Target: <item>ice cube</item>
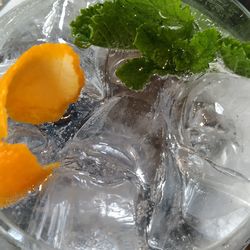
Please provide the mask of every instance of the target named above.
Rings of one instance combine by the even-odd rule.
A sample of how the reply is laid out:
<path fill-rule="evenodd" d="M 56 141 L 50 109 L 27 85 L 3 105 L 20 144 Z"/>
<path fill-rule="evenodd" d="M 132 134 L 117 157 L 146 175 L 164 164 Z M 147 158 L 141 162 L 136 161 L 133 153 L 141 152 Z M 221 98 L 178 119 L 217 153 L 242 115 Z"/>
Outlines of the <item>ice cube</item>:
<path fill-rule="evenodd" d="M 99 185 L 92 181 L 89 177 L 82 173 L 75 171 L 65 169 L 56 173 L 53 180 L 44 190 L 35 206 L 30 222 L 28 233 L 36 238 L 56 248 L 63 249 L 139 249 L 145 245 L 143 237 L 140 237 L 136 224 L 136 209 L 140 187 L 133 179 L 126 180 L 116 185 Z"/>
<path fill-rule="evenodd" d="M 8 134 L 7 142 L 13 144 L 18 143 L 22 143 L 26 144 L 33 154 L 35 154 L 41 164 L 47 164 L 52 162 L 56 160 L 56 156 L 57 154 L 58 148 L 54 139 L 44 135 L 39 129 L 38 127 L 29 124 L 25 124 L 17 123 L 13 121 L 9 121 Z"/>
<path fill-rule="evenodd" d="M 166 154 L 162 159 L 162 174 L 159 178 L 158 184 L 155 188 L 155 206 L 148 229 L 149 245 L 157 249 L 228 249 L 232 250 L 245 248 L 248 239 L 250 212 L 250 201 L 249 196 L 250 186 L 247 163 L 249 143 L 248 134 L 249 109 L 248 104 L 250 90 L 249 79 L 242 78 L 226 73 L 212 73 L 189 79 L 176 85 L 168 86 L 162 94 L 161 105 L 169 132 L 167 139 L 169 147 L 164 150 Z"/>
<path fill-rule="evenodd" d="M 91 0 L 87 1 L 63 0 L 49 0 L 45 1 L 33 0 L 26 0 L 15 8 L 15 7 L 1 18 L 0 25 L 0 33 L 8 35 L 1 36 L 0 40 L 0 44 L 4 47 L 8 46 L 14 48 L 16 46 L 16 51 L 23 49 L 23 46 L 20 49 L 17 45 L 25 45 L 25 43 L 33 43 L 37 41 L 44 42 L 42 41 L 53 42 L 61 42 L 63 41 L 72 42 L 72 38 L 69 23 L 79 14 L 79 10 L 96 1 Z"/>
<path fill-rule="evenodd" d="M 191 91 L 187 99 L 183 117 L 183 142 L 186 146 L 190 147 L 197 153 L 203 157 L 222 167 L 238 172 L 243 175 L 250 180 L 250 173 L 249 166 L 250 160 L 249 156 L 250 148 L 250 135 L 248 129 L 250 125 L 250 110 L 248 102 L 250 98 L 250 83 L 249 79 L 233 75 L 220 73 L 213 73 L 197 79 L 197 84 Z"/>
<path fill-rule="evenodd" d="M 159 159 L 159 151 L 161 147 L 163 137 L 161 127 L 161 117 L 154 111 L 154 107 L 147 102 L 151 99 L 143 100 L 145 93 L 141 93 L 133 96 L 114 97 L 105 101 L 103 105 L 83 126 L 63 150 L 60 157 L 68 167 L 77 169 L 81 171 L 87 171 L 89 174 L 94 175 L 99 182 L 110 183 L 116 182 L 123 178 L 128 174 L 138 176 L 142 183 L 149 186 L 153 182 Z"/>
<path fill-rule="evenodd" d="M 62 118 L 58 121 L 54 123 L 49 123 L 39 126 L 39 130 L 43 133 L 45 137 L 55 142 L 57 148 L 62 149 L 65 145 L 68 140 L 72 139 L 77 132 L 90 117 L 101 104 L 101 97 L 95 96 L 92 94 L 95 92 L 88 92 L 84 90 L 81 95 L 78 101 L 70 106 L 67 111 Z"/>
<path fill-rule="evenodd" d="M 28 234 L 51 246 L 63 249 L 147 249 L 145 230 L 152 211 L 152 203 L 150 199 L 150 187 L 155 180 L 155 176 L 159 163 L 159 153 L 164 137 L 164 131 L 162 131 L 162 118 L 158 111 L 158 95 L 165 80 L 155 79 L 155 86 L 149 86 L 144 92 L 107 99 L 95 111 L 86 122 L 82 119 L 75 119 L 72 115 L 60 123 L 51 125 L 50 130 L 47 125 L 43 128 L 13 123 L 12 133 L 9 139 L 16 142 L 26 142 L 35 149 L 44 144 L 39 141 L 46 139 L 57 141 L 60 136 L 64 141 L 62 145 L 67 141 L 66 145 L 57 157 L 62 161 L 62 168 L 48 184 L 40 188 L 28 210 L 25 206 L 26 200 L 20 202 L 4 212 L 6 216 L 21 227 L 23 224 L 14 216 L 17 211 L 22 215 L 29 210 L 29 217 L 26 217 L 24 229 Z M 81 115 L 85 113 L 80 109 L 86 106 L 79 102 L 73 111 Z M 73 139 L 65 140 L 70 135 L 69 131 L 73 131 Z M 62 130 L 57 130 L 56 126 L 62 126 Z M 106 208 L 108 215 L 103 215 Z M 88 96 L 89 101 L 94 100 Z M 54 147 L 58 150 L 59 146 Z"/>

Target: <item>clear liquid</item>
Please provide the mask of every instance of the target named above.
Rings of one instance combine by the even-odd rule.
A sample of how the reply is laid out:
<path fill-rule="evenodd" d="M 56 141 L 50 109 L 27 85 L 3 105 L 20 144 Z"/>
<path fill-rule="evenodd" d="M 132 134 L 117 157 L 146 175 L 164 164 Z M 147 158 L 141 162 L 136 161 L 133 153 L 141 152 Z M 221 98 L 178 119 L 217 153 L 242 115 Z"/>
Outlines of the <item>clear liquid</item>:
<path fill-rule="evenodd" d="M 10 135 L 8 139 L 11 143 L 21 142 L 26 143 L 42 163 L 58 160 L 62 161 L 62 167 L 56 172 L 50 182 L 12 206 L 1 211 L 0 218 L 1 231 L 23 249 L 171 249 L 239 249 L 246 245 L 249 229 L 249 153 L 250 141 L 248 129 L 250 120 L 249 97 L 249 79 L 238 77 L 227 72 L 219 62 L 207 74 L 181 78 L 167 76 L 163 78 L 154 77 L 144 91 L 136 93 L 128 90 L 119 82 L 114 73 L 116 68 L 125 58 L 138 56 L 136 52 L 113 51 L 92 47 L 87 50 L 81 51 L 75 48 L 81 56 L 82 65 L 86 72 L 87 86 L 78 102 L 72 106 L 61 120 L 55 124 L 48 124 L 38 127 L 10 122 Z M 3 73 L 11 62 L 32 44 L 48 41 L 64 41 L 71 43 L 68 26 L 68 22 L 78 13 L 79 7 L 86 7 L 90 2 L 58 1 L 60 0 L 28 3 L 0 21 L 1 33 L 7 35 L 0 38 L 2 61 L 0 69 Z"/>

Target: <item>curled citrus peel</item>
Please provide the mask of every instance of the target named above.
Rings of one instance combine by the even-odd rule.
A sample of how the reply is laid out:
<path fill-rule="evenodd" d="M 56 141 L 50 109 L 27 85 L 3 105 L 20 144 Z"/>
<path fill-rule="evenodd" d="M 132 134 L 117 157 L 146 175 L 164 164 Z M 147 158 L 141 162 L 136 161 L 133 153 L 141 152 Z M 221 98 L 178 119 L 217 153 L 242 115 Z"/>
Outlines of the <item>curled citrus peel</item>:
<path fill-rule="evenodd" d="M 6 100 L 6 108 L 9 116 L 14 120 L 27 123 L 36 124 L 41 124 L 47 122 L 55 122 L 61 118 L 70 104 L 76 102 L 79 96 L 81 90 L 85 83 L 83 71 L 81 70 L 79 57 L 70 46 L 63 44 L 52 44 L 48 43 L 46 44 L 36 45 L 26 51 L 6 73 L 2 80 L 8 87 L 8 92 Z"/>
<path fill-rule="evenodd" d="M 77 100 L 81 90 L 85 83 L 84 74 L 80 67 L 80 60 L 78 56 L 71 47 L 65 44 L 48 44 L 36 45 L 24 53 L 8 70 L 0 81 L 0 207 L 5 207 L 21 198 L 26 194 L 44 182 L 52 173 L 55 168 L 59 166 L 59 163 L 54 163 L 47 166 L 41 166 L 35 157 L 25 144 L 8 144 L 1 141 L 7 136 L 8 126 L 7 119 L 9 115 L 14 121 L 36 124 L 41 124 L 47 122 L 53 122 L 58 120 L 62 117 L 69 105 Z"/>
<path fill-rule="evenodd" d="M 26 145 L 22 144 L 12 144 L 0 143 L 0 207 L 5 207 L 21 198 L 45 181 L 52 173 L 54 168 L 59 167 L 59 163 L 54 163 L 44 167 L 39 164 L 35 156 L 31 153 Z"/>
<path fill-rule="evenodd" d="M 6 83 L 2 82 L 0 78 L 0 140 L 6 137 L 7 137 L 8 132 L 8 128 L 7 115 L 6 108 L 5 108 L 7 92 L 8 90 L 8 85 L 7 87 Z"/>

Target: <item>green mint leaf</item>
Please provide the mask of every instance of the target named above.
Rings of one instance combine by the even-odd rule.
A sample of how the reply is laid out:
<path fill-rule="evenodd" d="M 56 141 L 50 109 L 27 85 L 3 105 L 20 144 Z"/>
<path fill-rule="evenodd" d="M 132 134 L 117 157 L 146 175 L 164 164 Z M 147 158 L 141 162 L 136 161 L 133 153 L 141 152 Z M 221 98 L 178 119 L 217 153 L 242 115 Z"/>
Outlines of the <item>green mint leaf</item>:
<path fill-rule="evenodd" d="M 160 14 L 168 25 L 176 25 L 181 23 L 185 23 L 189 22 L 192 23 L 194 22 L 194 18 L 191 13 L 190 7 L 188 6 L 183 7 L 182 2 L 181 0 L 171 0 L 173 1 L 165 0 L 152 0 L 154 6 L 159 10 Z"/>
<path fill-rule="evenodd" d="M 95 5 L 81 10 L 81 15 L 80 15 L 73 21 L 72 21 L 70 25 L 72 30 L 72 35 L 74 36 L 75 40 L 75 44 L 80 47 L 84 48 L 88 47 L 92 44 L 91 39 L 91 38 L 93 34 L 93 18 L 94 16 L 99 14 L 101 9 L 103 5 L 101 4 L 97 4 Z"/>
<path fill-rule="evenodd" d="M 143 55 L 156 63 L 159 67 L 163 68 L 167 66 L 171 51 L 171 44 L 170 44 L 165 40 L 163 36 L 159 35 L 159 28 L 157 25 L 143 24 L 137 30 L 137 35 L 134 42 L 135 47 L 141 51 Z"/>
<path fill-rule="evenodd" d="M 75 38 L 75 44 L 80 47 L 87 47 L 94 45 L 107 48 L 128 49 L 137 49 L 141 52 L 142 57 L 128 61 L 117 70 L 117 75 L 129 88 L 137 90 L 143 88 L 153 74 L 172 74 L 179 75 L 187 73 L 197 73 L 206 70 L 211 62 L 220 54 L 224 61 L 226 66 L 238 74 L 245 76 L 250 77 L 250 43 L 244 43 L 232 38 L 222 38 L 221 34 L 214 28 L 209 28 L 205 29 L 206 24 L 200 32 L 199 22 L 196 23 L 189 7 L 183 5 L 181 0 L 107 0 L 102 4 L 96 4 L 88 8 L 81 10 L 81 14 L 71 23 L 72 33 Z"/>
<path fill-rule="evenodd" d="M 177 41 L 176 48 L 174 55 L 174 59 L 173 59 L 176 69 L 175 67 L 176 72 L 187 72 L 196 73 L 201 72 L 209 67 L 209 63 L 213 61 L 216 57 L 219 46 L 218 42 L 220 35 L 218 31 L 214 28 L 212 28 L 196 33 L 189 41 L 185 40 Z"/>
<path fill-rule="evenodd" d="M 242 45 L 247 57 L 250 58 L 250 42 L 246 43 L 246 42 L 242 44 Z"/>
<path fill-rule="evenodd" d="M 156 64 L 163 69 L 167 69 L 169 72 L 177 74 L 183 73 L 188 71 L 193 73 L 200 72 L 208 67 L 210 62 L 214 60 L 218 47 L 219 32 L 213 28 L 197 33 L 191 38 L 192 30 L 191 26 L 188 33 L 187 30 L 189 30 L 185 26 L 172 29 L 168 27 L 160 27 L 144 24 L 138 30 L 134 45 L 142 52 L 144 56 L 151 59 Z"/>
<path fill-rule="evenodd" d="M 197 73 L 202 71 L 208 68 L 209 67 L 209 63 L 213 61 L 215 59 L 219 46 L 218 42 L 220 35 L 218 31 L 214 28 L 209 29 L 202 31 L 204 32 L 199 32 L 194 35 L 190 42 L 190 55 L 192 59 L 192 64 L 189 70 L 193 73 Z"/>
<path fill-rule="evenodd" d="M 114 0 L 112 1 L 107 1 L 102 4 L 98 4 L 81 11 L 81 15 L 74 21 L 71 23 L 72 33 L 75 38 L 75 43 L 79 46 L 85 46 L 94 45 L 109 48 L 132 49 L 134 48 L 133 43 L 137 33 L 137 28 L 145 23 L 152 24 L 157 24 L 158 26 L 165 25 L 175 28 L 179 26 L 184 26 L 187 22 L 189 26 L 193 27 L 193 19 L 189 7 L 182 7 L 180 0 Z"/>
<path fill-rule="evenodd" d="M 176 72 L 176 66 L 174 60 L 177 50 L 183 48 L 178 48 L 182 40 L 186 40 L 190 38 L 193 31 L 193 27 L 191 26 L 180 25 L 176 27 L 164 26 L 159 27 L 155 25 L 144 24 L 137 29 L 137 35 L 134 43 L 135 47 L 141 51 L 144 56 L 151 59 L 156 64 L 163 69 L 167 69 L 171 72 Z"/>
<path fill-rule="evenodd" d="M 77 44 L 81 42 L 84 44 L 90 44 L 103 47 L 110 48 L 133 49 L 133 42 L 136 35 L 136 29 L 143 23 L 147 21 L 154 22 L 160 22 L 162 19 L 157 8 L 154 7 L 151 0 L 114 0 L 112 1 L 107 1 L 102 4 L 98 4 L 86 9 L 83 9 L 80 16 L 76 18 L 76 20 L 71 23 L 72 30 L 73 35 L 76 39 L 75 43 Z M 92 8 L 93 10 L 88 10 Z"/>
<path fill-rule="evenodd" d="M 221 49 L 220 47 L 220 49 L 221 55 L 223 59 L 226 66 L 230 69 L 237 74 L 248 77 L 250 77 L 250 43 L 242 43 L 238 40 L 232 38 L 228 38 L 230 37 L 222 39 Z"/>
<path fill-rule="evenodd" d="M 137 58 L 129 60 L 119 67 L 116 72 L 117 77 L 129 88 L 134 90 L 138 90 L 143 89 L 143 88 L 149 81 L 151 76 L 154 72 L 156 66 L 150 61 L 145 60 L 145 58 Z"/>

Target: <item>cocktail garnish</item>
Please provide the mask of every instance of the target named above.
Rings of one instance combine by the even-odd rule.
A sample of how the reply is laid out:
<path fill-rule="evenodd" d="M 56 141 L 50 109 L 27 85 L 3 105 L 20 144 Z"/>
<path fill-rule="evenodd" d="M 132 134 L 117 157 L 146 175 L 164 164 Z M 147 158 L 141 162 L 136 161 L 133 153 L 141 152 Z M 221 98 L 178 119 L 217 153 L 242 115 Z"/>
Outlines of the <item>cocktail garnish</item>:
<path fill-rule="evenodd" d="M 132 89 L 137 90 L 141 89 L 150 81 L 150 77 L 155 74 L 164 75 L 170 74 L 177 75 L 182 75 L 202 72 L 209 68 L 209 63 L 213 62 L 217 57 L 221 57 L 228 68 L 240 75 L 250 77 L 250 53 L 249 51 L 250 43 L 242 42 L 233 38 L 229 38 L 225 37 L 215 28 L 200 29 L 188 5 L 184 5 L 181 0 L 113 0 L 106 1 L 102 4 L 97 4 L 81 10 L 81 14 L 71 23 L 72 31 L 77 46 L 85 48 L 92 45 L 116 49 L 135 49 L 139 50 L 141 54 L 141 58 L 129 60 L 120 66 L 117 70 L 116 74 L 125 85 Z"/>

